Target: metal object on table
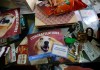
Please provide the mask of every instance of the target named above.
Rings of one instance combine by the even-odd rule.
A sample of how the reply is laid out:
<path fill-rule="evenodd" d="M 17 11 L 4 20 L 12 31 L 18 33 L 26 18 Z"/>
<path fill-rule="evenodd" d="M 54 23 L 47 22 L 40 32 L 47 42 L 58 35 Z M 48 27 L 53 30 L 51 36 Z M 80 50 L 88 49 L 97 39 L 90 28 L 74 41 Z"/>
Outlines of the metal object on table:
<path fill-rule="evenodd" d="M 86 29 L 87 39 L 87 40 L 92 41 L 93 37 L 92 39 L 94 33 L 93 29 L 89 27 L 89 28 Z"/>
<path fill-rule="evenodd" d="M 77 37 L 77 39 L 78 41 L 83 43 L 87 41 L 87 34 L 83 32 L 78 32 Z"/>
<path fill-rule="evenodd" d="M 94 32 L 92 28 L 89 27 L 87 28 L 85 33 L 83 32 L 78 32 L 77 39 L 79 42 L 84 42 L 82 43 L 87 42 L 87 40 L 90 41 L 94 38 L 93 37 Z"/>

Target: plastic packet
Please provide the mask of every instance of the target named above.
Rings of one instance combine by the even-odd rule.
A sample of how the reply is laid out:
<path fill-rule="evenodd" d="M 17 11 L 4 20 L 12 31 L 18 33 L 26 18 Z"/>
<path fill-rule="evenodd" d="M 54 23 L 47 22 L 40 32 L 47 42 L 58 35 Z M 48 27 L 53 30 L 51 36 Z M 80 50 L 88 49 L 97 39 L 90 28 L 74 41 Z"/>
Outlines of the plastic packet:
<path fill-rule="evenodd" d="M 37 5 L 43 13 L 47 15 L 47 16 L 54 15 L 58 15 L 66 13 L 73 11 L 79 10 L 87 7 L 87 5 L 80 0 L 50 0 L 48 1 L 44 1 L 40 3 Z M 54 2 L 55 1 L 57 2 Z"/>
<path fill-rule="evenodd" d="M 56 9 L 54 10 L 54 14 L 57 15 L 62 14 L 68 12 L 79 10 L 87 7 L 87 5 L 80 0 L 64 0 L 64 1 L 57 5 Z"/>

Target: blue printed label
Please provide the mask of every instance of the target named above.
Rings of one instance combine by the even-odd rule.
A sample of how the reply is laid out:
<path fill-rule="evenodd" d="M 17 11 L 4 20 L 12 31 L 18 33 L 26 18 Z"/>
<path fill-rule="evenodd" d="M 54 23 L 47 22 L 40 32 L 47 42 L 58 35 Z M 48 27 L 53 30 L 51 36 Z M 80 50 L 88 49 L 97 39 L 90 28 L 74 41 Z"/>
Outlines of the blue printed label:
<path fill-rule="evenodd" d="M 50 52 L 46 53 L 33 56 L 29 56 L 29 61 L 36 60 L 49 57 L 54 56 L 56 55 L 54 55 Z"/>

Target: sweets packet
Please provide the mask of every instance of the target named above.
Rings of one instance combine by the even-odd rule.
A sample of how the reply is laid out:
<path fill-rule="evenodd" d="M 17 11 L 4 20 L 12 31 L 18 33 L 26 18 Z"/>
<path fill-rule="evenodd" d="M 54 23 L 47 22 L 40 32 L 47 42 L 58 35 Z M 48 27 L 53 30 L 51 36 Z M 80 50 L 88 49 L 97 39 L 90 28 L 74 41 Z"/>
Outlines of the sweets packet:
<path fill-rule="evenodd" d="M 29 57 L 28 55 L 29 60 L 32 65 L 37 64 L 49 63 L 48 62 L 47 56 L 48 57 L 54 56 L 51 52 L 51 50 L 53 46 L 54 43 L 62 45 L 64 45 L 64 41 L 63 37 L 64 37 L 60 29 L 54 29 L 56 30 L 52 30 L 40 32 L 29 35 L 28 34 L 27 40 L 28 38 L 28 44 L 27 42 L 28 46 L 28 53 Z"/>
<path fill-rule="evenodd" d="M 41 10 L 44 14 L 48 16 L 52 15 L 56 15 L 63 14 L 65 13 L 74 11 L 82 9 L 87 7 L 87 5 L 83 2 L 81 1 L 83 0 L 58 0 L 56 3 L 58 5 L 54 6 L 56 5 L 53 5 L 51 6 L 50 2 L 49 2 L 45 0 L 46 1 L 40 2 L 42 3 L 37 4 L 38 8 L 41 9 Z M 56 4 L 53 2 L 52 1 L 52 0 L 48 0 L 50 1 L 54 4 Z"/>
<path fill-rule="evenodd" d="M 20 11 L 19 10 L 21 9 L 17 8 L 15 9 L 8 10 L 6 11 L 1 13 L 0 16 L 0 38 L 7 38 L 15 35 L 20 33 L 20 27 L 19 23 L 20 19 L 19 21 L 20 17 L 19 13 Z"/>

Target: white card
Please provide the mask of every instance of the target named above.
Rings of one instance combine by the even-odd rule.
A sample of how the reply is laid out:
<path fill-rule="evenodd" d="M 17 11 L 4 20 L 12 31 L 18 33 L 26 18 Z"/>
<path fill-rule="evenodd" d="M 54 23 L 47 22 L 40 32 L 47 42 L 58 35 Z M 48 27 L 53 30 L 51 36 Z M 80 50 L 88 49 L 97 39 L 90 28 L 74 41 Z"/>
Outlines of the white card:
<path fill-rule="evenodd" d="M 91 61 L 93 61 L 94 60 L 100 56 L 100 54 L 99 54 L 96 52 L 99 51 L 94 48 L 94 45 L 91 44 L 93 43 L 88 42 L 84 44 L 84 50 L 85 52 L 88 56 Z M 100 53 L 100 51 L 98 52 Z"/>
<path fill-rule="evenodd" d="M 55 44 L 53 45 L 52 54 L 63 57 L 67 58 L 68 51 L 68 47 L 60 45 Z"/>
<path fill-rule="evenodd" d="M 94 17 L 96 14 L 94 10 L 92 9 L 88 9 L 90 10 L 81 10 L 80 13 L 81 11 L 81 15 L 83 18 L 92 17 L 90 16 Z"/>
<path fill-rule="evenodd" d="M 5 51 L 5 48 L 7 47 L 3 47 L 1 48 L 0 49 L 0 58 L 2 56 Z"/>
<path fill-rule="evenodd" d="M 14 43 L 9 46 L 11 46 L 11 50 L 10 55 L 11 53 L 10 57 L 11 55 L 11 62 L 15 62 L 16 60 L 16 53 L 15 48 L 15 44 Z"/>

